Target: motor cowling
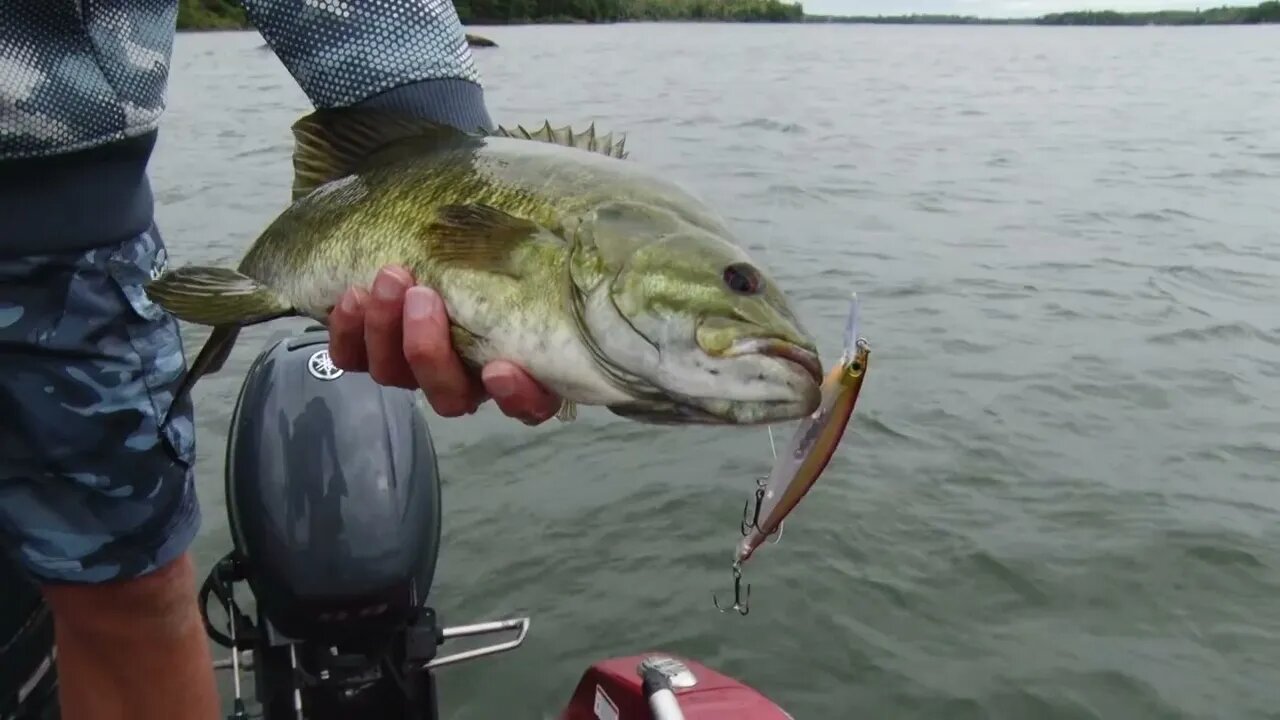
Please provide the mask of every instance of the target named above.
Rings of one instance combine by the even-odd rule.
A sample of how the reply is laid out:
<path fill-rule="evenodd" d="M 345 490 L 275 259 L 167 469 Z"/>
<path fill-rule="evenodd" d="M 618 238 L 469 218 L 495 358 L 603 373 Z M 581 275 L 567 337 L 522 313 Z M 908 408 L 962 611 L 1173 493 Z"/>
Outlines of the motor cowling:
<path fill-rule="evenodd" d="M 52 617 L 35 582 L 8 554 L 0 549 L 0 718 L 14 718 L 22 720 L 53 720 L 58 717 L 58 702 L 56 694 L 57 677 L 54 662 L 54 631 Z"/>
<path fill-rule="evenodd" d="M 411 623 L 426 600 L 435 572 L 441 534 L 441 499 L 437 460 L 428 427 L 425 402 L 419 392 L 380 386 L 364 373 L 342 372 L 329 360 L 327 331 L 319 327 L 276 341 L 261 353 L 247 372 L 231 418 L 226 461 L 226 497 L 234 554 L 253 592 L 261 615 L 270 621 L 275 631 L 290 638 L 324 643 L 379 642 Z"/>
<path fill-rule="evenodd" d="M 789 714 L 757 690 L 698 662 L 664 653 L 608 658 L 594 664 L 583 673 L 566 708 L 557 720 L 648 720 L 653 717 L 646 695 L 644 672 L 650 670 L 664 676 L 679 705 L 682 716 L 687 720 L 793 720 Z"/>

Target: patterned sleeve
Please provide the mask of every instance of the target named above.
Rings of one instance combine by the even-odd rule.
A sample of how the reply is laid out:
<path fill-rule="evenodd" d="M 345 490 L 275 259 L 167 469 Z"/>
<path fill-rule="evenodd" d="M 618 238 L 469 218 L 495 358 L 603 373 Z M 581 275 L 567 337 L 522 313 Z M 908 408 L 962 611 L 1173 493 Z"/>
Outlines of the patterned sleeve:
<path fill-rule="evenodd" d="M 246 14 L 316 107 L 367 105 L 403 111 L 463 126 L 490 126 L 479 78 L 464 32 L 451 0 L 243 0 Z"/>

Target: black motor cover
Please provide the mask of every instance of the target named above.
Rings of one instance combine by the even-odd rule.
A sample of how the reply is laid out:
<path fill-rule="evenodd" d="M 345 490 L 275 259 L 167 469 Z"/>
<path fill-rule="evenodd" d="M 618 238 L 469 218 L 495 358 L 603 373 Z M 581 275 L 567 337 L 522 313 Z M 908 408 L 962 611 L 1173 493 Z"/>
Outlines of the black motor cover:
<path fill-rule="evenodd" d="M 328 359 L 328 334 L 320 327 L 270 344 L 250 368 L 233 413 L 227 446 L 226 491 L 232 538 L 261 612 L 279 632 L 294 639 L 333 643 L 385 638 L 409 621 L 426 599 L 435 571 L 441 528 L 438 466 L 429 432 L 424 400 L 419 392 L 377 385 L 366 373 L 343 373 Z"/>
<path fill-rule="evenodd" d="M 53 665 L 54 636 L 52 618 L 35 583 L 10 556 L 0 549 L 0 718 L 22 720 L 40 720 L 57 718 L 59 713 L 56 692 L 56 669 Z"/>

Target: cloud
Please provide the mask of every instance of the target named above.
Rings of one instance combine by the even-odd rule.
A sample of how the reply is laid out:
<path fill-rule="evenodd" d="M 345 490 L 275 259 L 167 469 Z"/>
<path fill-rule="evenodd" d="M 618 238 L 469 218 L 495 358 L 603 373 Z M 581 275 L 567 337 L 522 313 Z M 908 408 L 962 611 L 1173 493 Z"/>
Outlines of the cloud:
<path fill-rule="evenodd" d="M 1193 10 L 1197 7 L 1215 7 L 1222 2 L 1208 2 L 1198 3 L 1193 0 L 801 0 L 808 14 L 857 15 L 946 14 L 1014 18 L 1033 17 L 1048 13 L 1075 10 L 1089 10 L 1150 11 L 1168 9 L 1182 9 Z M 1252 0 L 1240 0 L 1229 4 L 1252 5 Z"/>

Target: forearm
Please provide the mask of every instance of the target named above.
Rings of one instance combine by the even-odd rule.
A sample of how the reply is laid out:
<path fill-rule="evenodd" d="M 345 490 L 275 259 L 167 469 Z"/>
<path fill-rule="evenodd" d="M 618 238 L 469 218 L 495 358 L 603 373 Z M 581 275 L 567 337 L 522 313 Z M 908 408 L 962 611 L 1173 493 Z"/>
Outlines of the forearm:
<path fill-rule="evenodd" d="M 321 0 L 242 0 L 249 18 L 316 107 L 361 105 L 390 109 L 454 125 L 467 130 L 493 127 L 484 103 L 482 87 L 461 25 L 450 0 Z"/>

